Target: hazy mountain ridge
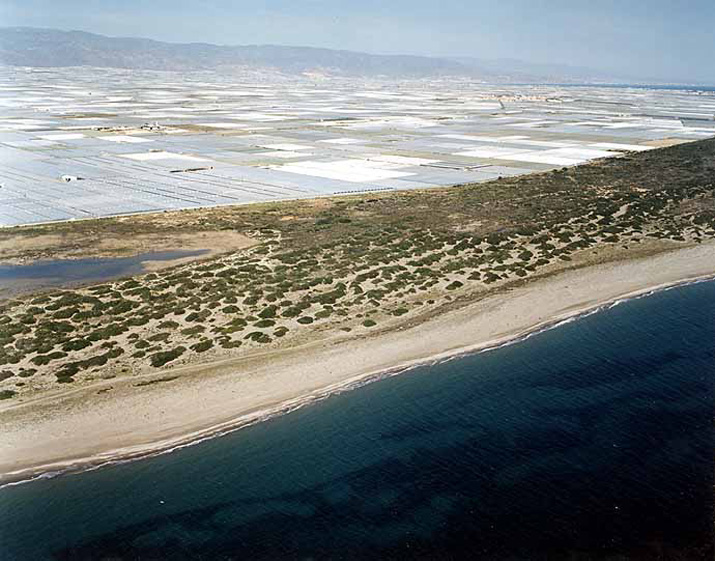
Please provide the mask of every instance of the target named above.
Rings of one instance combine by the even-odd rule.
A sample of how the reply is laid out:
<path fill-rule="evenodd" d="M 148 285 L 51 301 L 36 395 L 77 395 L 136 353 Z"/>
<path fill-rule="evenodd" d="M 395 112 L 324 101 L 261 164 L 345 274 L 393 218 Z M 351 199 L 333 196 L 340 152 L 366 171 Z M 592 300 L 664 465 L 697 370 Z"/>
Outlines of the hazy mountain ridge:
<path fill-rule="evenodd" d="M 202 43 L 168 43 L 149 39 L 109 37 L 81 31 L 63 31 L 51 29 L 23 28 L 0 28 L 0 64 L 15 66 L 49 67 L 86 66 L 150 70 L 212 70 L 234 67 L 271 70 L 289 74 L 322 73 L 331 75 L 417 77 L 459 76 L 500 82 L 521 81 L 550 81 L 607 80 L 611 77 L 595 71 L 561 65 L 535 65 L 515 60 L 485 60 L 474 58 L 443 58 L 408 55 L 378 55 L 358 52 L 320 48 L 267 45 L 225 46 Z"/>
<path fill-rule="evenodd" d="M 64 31 L 24 28 L 0 28 L 0 62 L 6 65 L 48 67 L 75 66 L 97 66 L 157 70 L 196 70 L 226 67 L 261 67 L 289 73 L 300 73 L 310 71 L 323 71 L 340 74 L 373 75 L 470 75 L 470 69 L 459 62 L 418 56 L 375 55 L 364 53 L 307 47 L 294 47 L 267 45 L 235 46 L 222 46 L 203 43 L 175 44 L 140 38 L 113 38 L 80 31 Z"/>

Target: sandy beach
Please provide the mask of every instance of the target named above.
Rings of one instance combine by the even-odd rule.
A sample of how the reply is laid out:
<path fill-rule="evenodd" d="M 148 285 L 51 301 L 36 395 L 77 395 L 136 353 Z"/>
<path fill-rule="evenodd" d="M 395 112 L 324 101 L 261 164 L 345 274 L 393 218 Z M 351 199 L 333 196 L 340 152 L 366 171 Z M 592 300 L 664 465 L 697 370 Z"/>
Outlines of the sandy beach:
<path fill-rule="evenodd" d="M 349 340 L 321 341 L 286 350 L 210 364 L 172 369 L 152 377 L 179 377 L 167 382 L 137 387 L 137 379 L 103 381 L 66 392 L 60 396 L 43 396 L 1 406 L 0 414 L 3 430 L 0 440 L 0 483 L 23 480 L 41 473 L 64 471 L 164 451 L 251 423 L 376 378 L 420 364 L 499 345 L 612 302 L 684 282 L 715 276 L 715 243 L 705 243 L 695 247 L 668 252 L 653 257 L 615 262 L 566 272 L 512 288 L 417 325 Z"/>

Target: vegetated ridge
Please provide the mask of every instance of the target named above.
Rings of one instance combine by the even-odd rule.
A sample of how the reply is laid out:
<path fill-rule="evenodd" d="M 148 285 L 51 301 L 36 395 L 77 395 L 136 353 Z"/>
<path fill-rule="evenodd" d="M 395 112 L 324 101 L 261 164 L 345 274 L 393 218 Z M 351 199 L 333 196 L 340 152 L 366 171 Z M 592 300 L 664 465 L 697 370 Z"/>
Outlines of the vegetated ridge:
<path fill-rule="evenodd" d="M 567 269 L 652 254 L 715 240 L 715 140 L 705 140 L 544 173 L 447 188 L 216 208 L 7 229 L 0 232 L 0 240 L 51 234 L 63 236 L 71 247 L 71 239 L 114 235 L 230 231 L 252 236 L 257 245 L 203 261 L 141 276 L 73 290 L 62 290 L 0 302 L 0 398 L 9 399 L 67 384 L 84 384 L 96 379 L 131 376 L 177 365 L 212 361 L 298 345 L 310 340 L 348 338 L 418 323 L 445 311 L 483 298 L 487 294 Z"/>

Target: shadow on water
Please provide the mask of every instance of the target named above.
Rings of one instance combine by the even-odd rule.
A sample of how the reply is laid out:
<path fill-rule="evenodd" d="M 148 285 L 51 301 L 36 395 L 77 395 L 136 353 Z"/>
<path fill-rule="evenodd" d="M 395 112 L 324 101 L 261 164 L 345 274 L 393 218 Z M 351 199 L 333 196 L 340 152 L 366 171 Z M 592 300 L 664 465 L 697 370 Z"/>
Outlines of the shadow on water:
<path fill-rule="evenodd" d="M 27 265 L 0 265 L 0 294 L 7 292 L 17 293 L 35 289 L 84 284 L 92 282 L 101 282 L 118 278 L 139 274 L 145 271 L 143 263 L 150 261 L 170 261 L 207 254 L 209 250 L 176 250 L 172 251 L 150 252 L 129 257 L 50 260 L 40 260 Z"/>

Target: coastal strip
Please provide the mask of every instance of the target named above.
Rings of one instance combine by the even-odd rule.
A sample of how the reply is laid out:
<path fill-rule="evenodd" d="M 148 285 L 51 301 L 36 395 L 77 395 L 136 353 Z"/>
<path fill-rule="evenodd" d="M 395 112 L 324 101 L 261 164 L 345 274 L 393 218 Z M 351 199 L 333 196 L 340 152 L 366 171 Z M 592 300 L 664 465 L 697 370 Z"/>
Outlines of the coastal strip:
<path fill-rule="evenodd" d="M 96 391 L 109 382 L 81 388 L 62 398 L 29 400 L 4 410 L 0 415 L 4 430 L 0 438 L 0 483 L 7 484 L 76 471 L 163 453 L 247 426 L 378 379 L 398 374 L 413 367 L 502 346 L 623 300 L 686 283 L 715 277 L 715 243 L 705 243 L 651 257 L 596 265 L 538 279 L 439 316 L 417 326 L 346 341 L 324 341 L 257 357 L 172 369 L 173 382 L 138 389 L 126 383 L 98 396 Z"/>

